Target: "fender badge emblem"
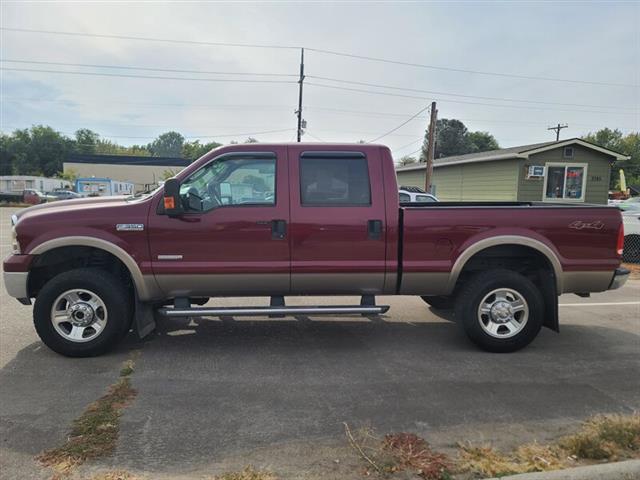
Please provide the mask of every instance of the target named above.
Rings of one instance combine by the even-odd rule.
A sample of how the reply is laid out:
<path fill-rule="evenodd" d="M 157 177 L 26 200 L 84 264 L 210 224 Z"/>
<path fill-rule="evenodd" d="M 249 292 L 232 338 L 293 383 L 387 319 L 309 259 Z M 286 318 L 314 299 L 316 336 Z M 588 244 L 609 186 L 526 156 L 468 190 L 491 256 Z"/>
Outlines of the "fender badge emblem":
<path fill-rule="evenodd" d="M 116 224 L 116 230 L 119 231 L 143 231 L 144 229 L 144 224 Z"/>
<path fill-rule="evenodd" d="M 600 230 L 604 227 L 604 223 L 601 221 L 585 222 L 578 220 L 576 220 L 569 225 L 569 228 L 580 230 L 585 229 L 591 229 Z"/>

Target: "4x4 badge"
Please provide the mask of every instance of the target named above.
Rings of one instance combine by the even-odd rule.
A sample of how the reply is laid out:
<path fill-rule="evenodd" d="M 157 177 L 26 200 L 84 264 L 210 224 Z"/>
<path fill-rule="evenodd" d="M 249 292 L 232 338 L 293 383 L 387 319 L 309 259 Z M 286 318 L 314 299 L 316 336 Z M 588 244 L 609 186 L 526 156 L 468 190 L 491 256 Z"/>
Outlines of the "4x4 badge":
<path fill-rule="evenodd" d="M 569 224 L 569 228 L 580 230 L 585 229 L 592 229 L 599 230 L 604 227 L 604 223 L 601 221 L 585 222 L 578 220 Z"/>

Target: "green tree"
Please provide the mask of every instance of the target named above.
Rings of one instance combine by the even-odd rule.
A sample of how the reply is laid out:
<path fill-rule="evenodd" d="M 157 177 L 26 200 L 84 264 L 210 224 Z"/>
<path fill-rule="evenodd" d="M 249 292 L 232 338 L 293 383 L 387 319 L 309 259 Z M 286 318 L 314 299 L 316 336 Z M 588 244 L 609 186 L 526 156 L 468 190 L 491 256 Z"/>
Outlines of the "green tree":
<path fill-rule="evenodd" d="M 179 132 L 171 131 L 160 135 L 146 147 L 151 152 L 152 156 L 176 157 L 180 157 L 185 139 Z"/>
<path fill-rule="evenodd" d="M 492 135 L 487 132 L 469 132 L 464 123 L 456 119 L 438 119 L 436 123 L 436 143 L 435 147 L 434 158 L 438 158 L 492 150 L 500 148 L 498 142 Z M 426 133 L 419 161 L 423 162 L 426 161 L 427 144 L 427 135 Z"/>
<path fill-rule="evenodd" d="M 17 174 L 54 176 L 57 172 L 62 171 L 63 163 L 74 149 L 75 142 L 48 126 L 35 125 L 28 129 L 14 130 L 8 143 L 6 154 L 10 160 L 12 173 Z"/>
<path fill-rule="evenodd" d="M 396 161 L 397 166 L 404 166 L 416 163 L 417 159 L 414 157 L 409 156 L 405 155 Z"/>
<path fill-rule="evenodd" d="M 199 158 L 210 151 L 220 146 L 222 144 L 215 142 L 210 142 L 205 144 L 201 144 L 199 140 L 196 140 L 192 142 L 184 142 L 182 150 L 182 157 L 193 161 Z"/>
<path fill-rule="evenodd" d="M 11 175 L 13 172 L 13 159 L 10 150 L 12 142 L 12 137 L 3 133 L 0 133 L 0 175 Z"/>
<path fill-rule="evenodd" d="M 610 188 L 619 188 L 620 184 L 619 169 L 624 169 L 627 184 L 640 184 L 640 133 L 636 132 L 631 132 L 625 136 L 620 130 L 605 128 L 598 131 L 589 133 L 581 138 L 586 141 L 631 157 L 628 161 L 615 161 L 612 166 L 612 173 L 610 179 Z"/>
<path fill-rule="evenodd" d="M 94 154 L 96 151 L 96 147 L 100 138 L 98 134 L 89 129 L 80 129 L 75 132 L 76 150 L 78 153 L 89 154 Z"/>
<path fill-rule="evenodd" d="M 482 152 L 499 149 L 499 145 L 496 139 L 490 133 L 486 132 L 478 131 L 473 132 L 468 132 L 467 137 L 469 138 L 473 152 Z"/>

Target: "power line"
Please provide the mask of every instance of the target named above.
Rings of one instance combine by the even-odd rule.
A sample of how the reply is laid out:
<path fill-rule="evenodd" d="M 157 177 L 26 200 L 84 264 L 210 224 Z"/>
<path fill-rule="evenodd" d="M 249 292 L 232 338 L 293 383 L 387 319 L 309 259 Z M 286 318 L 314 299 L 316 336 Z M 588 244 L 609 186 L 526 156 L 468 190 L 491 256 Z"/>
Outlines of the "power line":
<path fill-rule="evenodd" d="M 278 49 L 299 49 L 299 46 L 278 45 L 266 44 L 253 44 L 203 41 L 187 40 L 159 38 L 122 35 L 100 34 L 76 32 L 68 32 L 48 30 L 31 29 L 4 27 L 0 27 L 1 30 L 25 33 L 33 33 L 67 36 L 101 38 L 142 41 L 182 44 L 208 46 L 221 46 L 230 47 L 253 48 Z"/>
<path fill-rule="evenodd" d="M 396 148 L 392 149 L 392 152 L 396 152 L 403 149 L 413 145 L 418 142 L 420 142 L 424 140 L 424 137 L 421 137 L 416 140 Z"/>
<path fill-rule="evenodd" d="M 418 116 L 422 113 L 430 109 L 430 105 L 422 109 L 415 114 L 411 117 L 396 127 L 389 131 L 367 142 L 367 143 L 371 143 L 375 142 L 392 133 L 399 129 L 408 123 L 413 119 Z"/>
<path fill-rule="evenodd" d="M 181 73 L 199 74 L 220 75 L 256 76 L 292 77 L 297 77 L 293 74 L 275 73 L 232 72 L 208 71 L 177 69 L 157 68 L 133 66 L 124 66 L 97 64 L 72 63 L 45 61 L 26 60 L 6 59 L 0 59 L 0 62 L 10 63 L 33 64 L 59 66 L 65 66 L 89 68 L 119 69 L 124 70 L 136 70 L 160 72 Z"/>
<path fill-rule="evenodd" d="M 602 86 L 612 86 L 632 88 L 638 88 L 639 85 L 619 83 L 593 81 L 573 79 L 516 74 L 449 67 L 403 61 L 328 50 L 311 48 L 300 45 L 289 45 L 257 44 L 199 41 L 123 35 L 102 34 L 33 29 L 6 27 L 0 27 L 0 30 L 15 32 L 43 34 L 78 37 L 86 37 L 155 42 L 194 45 L 251 48 L 298 50 L 305 47 L 308 51 L 324 54 L 397 65 L 451 72 L 532 80 Z"/>
<path fill-rule="evenodd" d="M 619 115 L 629 115 L 634 116 L 637 114 L 631 112 L 627 113 L 625 112 L 597 111 L 566 109 L 561 109 L 541 108 L 529 106 L 517 105 L 507 105 L 487 103 L 463 101 L 461 100 L 453 100 L 439 97 L 438 102 L 477 105 L 504 108 L 523 109 L 545 111 L 569 111 L 583 113 L 612 114 Z M 412 95 L 408 95 L 396 93 L 383 92 L 361 89 L 307 82 L 306 85 L 318 87 L 363 93 L 405 98 L 425 100 L 431 100 L 430 98 Z"/>
<path fill-rule="evenodd" d="M 175 77 L 126 74 L 105 73 L 93 72 L 81 72 L 39 69 L 11 68 L 3 67 L 0 70 L 7 71 L 17 71 L 43 73 L 64 74 L 77 75 L 110 77 L 133 78 L 164 80 L 197 81 L 204 82 L 220 82 L 243 83 L 257 83 L 280 84 L 289 84 L 296 83 L 295 81 L 279 80 L 267 80 L 245 79 L 220 79 L 198 78 Z"/>
<path fill-rule="evenodd" d="M 550 105 L 571 106 L 597 108 L 607 108 L 629 110 L 635 110 L 635 108 L 616 106 L 581 104 L 553 102 L 508 98 L 469 95 L 410 88 L 387 85 L 356 81 L 308 75 L 307 77 L 325 81 L 381 88 L 421 93 L 425 93 L 435 95 L 443 95 L 464 98 L 471 98 L 487 100 L 493 100 L 509 102 L 517 102 Z"/>
<path fill-rule="evenodd" d="M 188 108 L 233 109 L 283 109 L 290 110 L 294 107 L 274 105 L 256 105 L 234 104 L 223 104 L 217 105 L 173 103 L 160 103 L 138 102 L 127 102 L 115 100 L 111 101 L 102 101 L 88 100 L 84 99 L 79 102 L 72 100 L 30 98 L 2 97 L 2 101 L 22 103 L 27 102 L 51 102 L 69 106 L 70 102 L 75 105 L 92 104 L 104 105 L 119 104 L 137 106 L 162 107 L 184 107 Z"/>
<path fill-rule="evenodd" d="M 241 133 L 227 134 L 207 135 L 182 135 L 186 139 L 213 138 L 236 137 L 266 134 L 288 132 L 294 130 L 290 128 L 285 129 Z M 157 137 L 157 135 L 145 136 L 134 136 L 112 135 L 104 135 L 104 137 L 131 139 L 152 139 Z M 13 129 L 21 129 L 20 127 L 5 125 L 3 125 L 4 128 Z M 75 132 L 57 132 L 62 134 L 71 136 L 75 135 Z"/>
<path fill-rule="evenodd" d="M 307 48 L 307 50 L 318 53 L 333 55 L 364 60 L 380 62 L 391 64 L 444 71 L 502 77 L 522 79 L 580 84 L 588 85 L 607 86 L 616 86 L 621 87 L 638 88 L 640 85 L 592 81 L 573 79 L 569 79 L 554 77 L 546 77 L 486 71 L 447 67 L 409 62 L 380 58 L 321 49 Z"/>

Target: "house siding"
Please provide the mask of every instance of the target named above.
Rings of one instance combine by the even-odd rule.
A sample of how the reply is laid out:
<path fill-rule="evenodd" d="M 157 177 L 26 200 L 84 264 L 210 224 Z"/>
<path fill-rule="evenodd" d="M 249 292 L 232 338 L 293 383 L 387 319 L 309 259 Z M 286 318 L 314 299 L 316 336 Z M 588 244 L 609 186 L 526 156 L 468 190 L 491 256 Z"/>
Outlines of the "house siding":
<path fill-rule="evenodd" d="M 614 159 L 614 157 L 577 145 L 573 145 L 574 151 L 574 157 L 569 159 L 563 157 L 563 147 L 531 155 L 529 159 L 518 160 L 518 201 L 539 201 L 543 200 L 544 178 L 530 179 L 526 178 L 529 166 L 536 165 L 543 166 L 547 163 L 583 163 L 587 165 L 585 192 L 585 203 L 607 204 L 609 180 L 611 169 L 610 164 Z M 562 201 L 562 199 L 555 199 L 554 201 Z"/>
<path fill-rule="evenodd" d="M 498 161 L 474 163 L 439 167 L 434 169 L 434 176 L 435 194 L 441 201 L 512 201 L 517 199 L 518 169 L 518 162 L 514 160 L 502 160 Z M 397 171 L 399 185 L 405 185 L 424 187 L 425 170 Z"/>

